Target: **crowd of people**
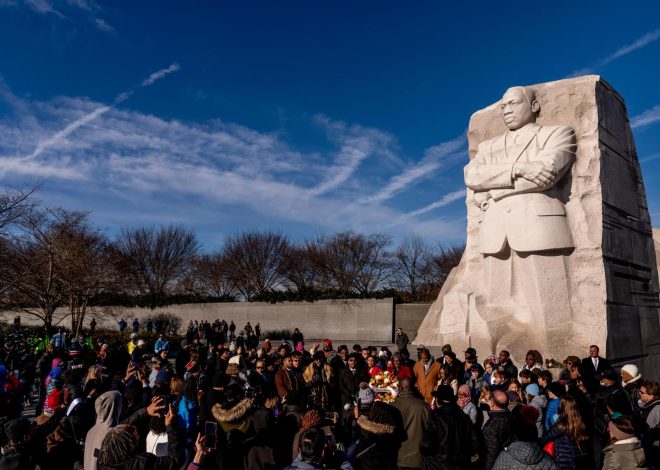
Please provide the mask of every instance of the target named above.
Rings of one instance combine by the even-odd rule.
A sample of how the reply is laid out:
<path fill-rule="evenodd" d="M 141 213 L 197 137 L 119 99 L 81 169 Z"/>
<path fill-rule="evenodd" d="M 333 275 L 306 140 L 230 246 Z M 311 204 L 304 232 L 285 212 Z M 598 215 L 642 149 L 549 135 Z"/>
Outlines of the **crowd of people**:
<path fill-rule="evenodd" d="M 83 336 L 72 337 L 63 327 L 51 336 L 25 334 L 19 322 L 0 341 L 0 469 L 188 469 L 438 469 L 657 469 L 660 439 L 660 383 L 643 379 L 635 365 L 627 363 L 617 372 L 594 344 L 586 358 L 568 356 L 560 368 L 549 367 L 539 351 L 530 350 L 518 368 L 506 350 L 480 361 L 473 347 L 457 354 L 446 344 L 436 358 L 421 344 L 411 356 L 407 335 L 398 329 L 394 347 L 334 345 L 330 339 L 309 343 L 297 328 L 288 340 L 262 337 L 260 326 L 247 324 L 237 334 L 235 322 L 190 322 L 184 337 L 173 337 L 165 324 L 140 325 L 136 320 L 131 327 L 121 318 L 118 332 L 97 331 L 95 321 Z M 396 399 L 386 403 L 369 385 L 371 378 L 386 373 L 397 381 Z M 35 419 L 25 417 L 34 405 Z"/>

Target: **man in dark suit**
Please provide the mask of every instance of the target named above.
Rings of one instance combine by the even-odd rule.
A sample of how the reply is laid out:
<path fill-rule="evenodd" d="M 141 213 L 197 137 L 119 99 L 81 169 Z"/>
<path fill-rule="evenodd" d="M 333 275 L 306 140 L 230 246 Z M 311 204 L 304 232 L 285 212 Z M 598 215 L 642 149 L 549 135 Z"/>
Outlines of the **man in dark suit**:
<path fill-rule="evenodd" d="M 583 378 L 593 384 L 595 383 L 599 374 L 606 370 L 610 370 L 612 368 L 610 362 L 605 358 L 599 356 L 599 347 L 596 345 L 590 345 L 590 356 L 582 360 L 581 365 L 581 373 Z"/>

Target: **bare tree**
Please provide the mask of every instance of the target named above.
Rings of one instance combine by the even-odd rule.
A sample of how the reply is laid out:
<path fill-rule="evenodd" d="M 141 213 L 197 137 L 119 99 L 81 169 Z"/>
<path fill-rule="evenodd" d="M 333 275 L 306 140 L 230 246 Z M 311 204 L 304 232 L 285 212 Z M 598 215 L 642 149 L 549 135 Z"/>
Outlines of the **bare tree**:
<path fill-rule="evenodd" d="M 144 298 L 151 309 L 157 307 L 184 276 L 189 268 L 192 260 L 199 250 L 199 245 L 195 233 L 180 226 L 167 226 L 169 227 L 122 228 L 115 242 L 116 258 L 116 265 L 125 278 L 124 288 L 130 293 Z"/>
<path fill-rule="evenodd" d="M 382 234 L 375 234 L 367 236 L 349 231 L 329 236 L 320 236 L 309 244 L 310 255 L 314 266 L 320 277 L 320 284 L 324 289 L 337 291 L 340 295 L 349 296 L 353 294 L 367 295 L 381 289 L 390 274 L 390 255 L 386 250 L 391 243 L 389 236 Z"/>
<path fill-rule="evenodd" d="M 294 290 L 299 293 L 315 290 L 318 288 L 319 278 L 319 274 L 315 268 L 314 255 L 314 246 L 309 242 L 305 242 L 301 245 L 290 245 L 287 249 L 280 264 L 279 271 L 283 278 L 283 281 L 289 289 Z"/>
<path fill-rule="evenodd" d="M 108 242 L 104 235 L 86 225 L 80 224 L 63 234 L 55 254 L 60 271 L 61 280 L 65 292 L 71 320 L 71 330 L 76 336 L 81 332 L 91 301 L 95 295 L 102 291 L 108 291 L 116 285 L 118 280 L 111 258 Z"/>
<path fill-rule="evenodd" d="M 192 260 L 192 265 L 188 275 L 182 282 L 185 291 L 189 292 L 201 297 L 212 297 L 222 299 L 230 299 L 235 297 L 236 291 L 231 281 L 228 262 L 222 252 L 199 255 Z"/>
<path fill-rule="evenodd" d="M 282 278 L 280 271 L 280 265 L 289 245 L 288 241 L 281 233 L 269 232 L 248 232 L 226 237 L 222 253 L 227 263 L 231 282 L 244 298 L 249 301 L 253 299 L 255 295 L 262 294 L 281 286 Z"/>
<path fill-rule="evenodd" d="M 419 235 L 413 234 L 406 235 L 393 254 L 393 271 L 392 284 L 400 293 L 403 298 L 410 301 L 426 301 L 430 300 L 440 278 L 440 272 L 434 258 L 434 254 Z"/>
<path fill-rule="evenodd" d="M 14 223 L 19 219 L 30 211 L 34 206 L 32 199 L 35 189 L 25 190 L 18 190 L 6 188 L 0 192 L 0 236 L 9 225 Z"/>
<path fill-rule="evenodd" d="M 465 250 L 465 245 L 451 246 L 447 248 L 440 246 L 434 257 L 434 261 L 440 272 L 444 277 L 448 276 L 451 270 L 459 264 Z"/>
<path fill-rule="evenodd" d="M 7 263 L 0 273 L 3 277 L 2 284 L 9 286 L 5 292 L 5 302 L 10 309 L 40 318 L 47 328 L 51 328 L 54 314 L 57 308 L 65 303 L 67 298 L 67 290 L 63 277 L 63 265 L 60 256 L 67 248 L 66 243 L 70 234 L 81 229 L 85 225 L 87 214 L 83 212 L 69 211 L 62 209 L 37 209 L 33 208 L 16 221 L 19 231 L 10 238 L 6 239 Z"/>

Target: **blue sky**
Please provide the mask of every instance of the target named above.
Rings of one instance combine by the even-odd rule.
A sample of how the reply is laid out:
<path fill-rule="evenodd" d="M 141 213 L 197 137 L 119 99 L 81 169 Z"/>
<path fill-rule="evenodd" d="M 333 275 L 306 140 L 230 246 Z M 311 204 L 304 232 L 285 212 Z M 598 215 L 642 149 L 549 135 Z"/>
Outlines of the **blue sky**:
<path fill-rule="evenodd" d="M 39 195 L 44 204 L 91 211 L 94 224 L 112 234 L 121 226 L 181 223 L 195 229 L 207 249 L 217 248 L 226 234 L 247 230 L 280 230 L 294 239 L 345 230 L 389 233 L 396 239 L 415 231 L 432 243 L 462 243 L 466 224 L 462 169 L 467 161 L 465 132 L 471 113 L 497 100 L 508 86 L 557 80 L 574 74 L 599 73 L 624 96 L 634 130 L 653 221 L 660 220 L 660 52 L 660 5 L 656 2 L 556 2 L 541 11 L 528 2 L 429 2 L 285 1 L 181 1 L 0 0 L 0 175 L 0 185 L 41 184 Z"/>

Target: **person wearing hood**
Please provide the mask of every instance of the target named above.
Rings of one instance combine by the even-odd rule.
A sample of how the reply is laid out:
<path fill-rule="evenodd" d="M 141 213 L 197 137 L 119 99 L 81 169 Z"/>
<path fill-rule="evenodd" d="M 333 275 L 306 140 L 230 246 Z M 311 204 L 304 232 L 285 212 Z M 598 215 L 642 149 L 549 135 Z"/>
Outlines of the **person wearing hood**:
<path fill-rule="evenodd" d="M 122 408 L 122 396 L 120 392 L 113 390 L 104 393 L 97 398 L 95 403 L 96 417 L 96 423 L 88 432 L 85 438 L 84 461 L 84 466 L 85 470 L 97 470 L 97 460 L 103 440 L 109 430 L 120 424 L 119 419 Z M 149 416 L 156 416 L 164 407 L 162 397 L 154 397 L 150 405 L 139 410 L 125 420 L 124 424 L 133 424 L 140 420 Z"/>
<path fill-rule="evenodd" d="M 626 470 L 647 469 L 644 451 L 639 440 L 635 435 L 635 431 L 631 420 L 625 417 L 613 417 L 608 426 L 609 433 L 611 438 L 610 445 L 603 450 L 603 470 Z"/>
<path fill-rule="evenodd" d="M 85 470 L 97 470 L 97 459 L 103 439 L 110 429 L 118 425 L 122 406 L 122 395 L 117 391 L 110 391 L 104 393 L 98 397 L 95 403 L 96 417 L 96 424 L 89 430 L 85 439 L 84 462 L 84 466 Z"/>
<path fill-rule="evenodd" d="M 377 400 L 372 406 L 367 415 L 360 415 L 357 419 L 357 424 L 361 431 L 361 436 L 358 441 L 357 452 L 354 460 L 359 463 L 359 468 L 363 470 L 397 470 L 398 453 L 402 443 L 406 438 L 402 417 L 398 409 L 391 405 Z"/>
<path fill-rule="evenodd" d="M 215 404 L 212 409 L 212 415 L 219 424 L 223 434 L 218 444 L 220 449 L 217 453 L 217 459 L 215 463 L 218 468 L 236 470 L 243 468 L 244 464 L 244 458 L 247 454 L 246 439 L 253 434 L 254 399 L 245 397 L 244 388 L 237 383 L 227 386 L 225 390 L 227 401 L 222 404 Z"/>
<path fill-rule="evenodd" d="M 640 388 L 642 381 L 642 377 L 636 365 L 632 364 L 625 364 L 620 371 L 621 381 L 622 386 L 629 398 L 633 412 L 637 414 L 639 410 Z"/>

